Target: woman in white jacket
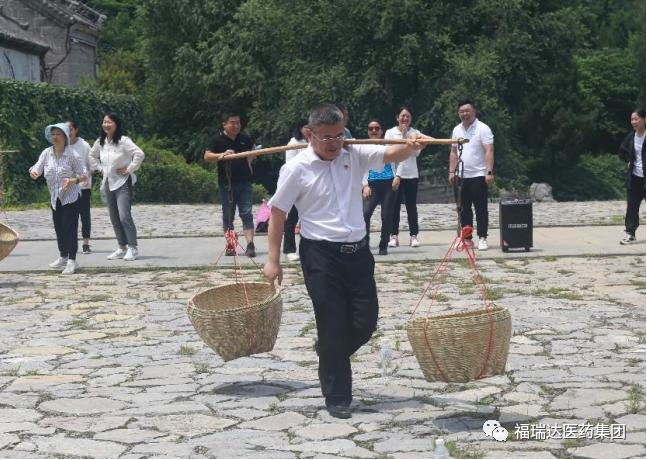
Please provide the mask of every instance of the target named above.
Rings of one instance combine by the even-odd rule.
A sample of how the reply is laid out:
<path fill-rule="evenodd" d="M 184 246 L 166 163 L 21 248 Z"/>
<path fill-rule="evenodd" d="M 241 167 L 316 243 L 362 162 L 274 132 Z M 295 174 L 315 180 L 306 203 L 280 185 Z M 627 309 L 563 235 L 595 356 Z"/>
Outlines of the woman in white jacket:
<path fill-rule="evenodd" d="M 395 247 L 399 246 L 398 236 L 399 232 L 401 202 L 404 196 L 405 205 L 407 212 L 410 236 L 410 246 L 417 247 L 420 245 L 418 237 L 419 227 L 418 228 L 417 198 L 418 183 L 419 177 L 417 162 L 417 158 L 420 152 L 419 150 L 418 153 L 395 165 L 395 176 L 393 182 L 393 188 L 397 193 L 393 214 L 391 236 L 388 245 L 390 247 Z M 422 134 L 417 130 L 411 127 L 412 117 L 412 112 L 410 108 L 406 106 L 401 106 L 396 114 L 396 120 L 398 125 L 386 131 L 384 139 L 406 139 L 408 136 Z"/>
<path fill-rule="evenodd" d="M 131 139 L 124 135 L 121 119 L 115 113 L 106 113 L 103 119 L 102 126 L 103 132 L 100 138 L 96 140 L 90 152 L 90 164 L 92 170 L 100 170 L 103 175 L 101 187 L 105 193 L 111 221 L 119 245 L 118 249 L 107 257 L 110 260 L 122 258 L 127 261 L 135 260 L 138 256 L 136 227 L 131 215 L 132 198 L 133 194 L 132 189 L 136 181 L 135 171 L 139 168 L 144 158 L 144 153 Z"/>

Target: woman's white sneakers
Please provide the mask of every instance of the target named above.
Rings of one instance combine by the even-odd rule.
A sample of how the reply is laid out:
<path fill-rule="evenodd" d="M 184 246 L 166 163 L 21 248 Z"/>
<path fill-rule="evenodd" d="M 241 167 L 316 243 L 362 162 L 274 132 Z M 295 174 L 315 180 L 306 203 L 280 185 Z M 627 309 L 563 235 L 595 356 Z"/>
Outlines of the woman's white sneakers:
<path fill-rule="evenodd" d="M 51 268 L 61 268 L 65 267 L 68 261 L 68 257 L 58 257 L 58 258 L 49 264 L 47 265 Z"/>
<path fill-rule="evenodd" d="M 76 270 L 78 267 L 76 260 L 68 259 L 65 266 L 64 270 L 62 272 L 63 275 L 69 275 L 74 274 Z"/>
<path fill-rule="evenodd" d="M 138 251 L 136 247 L 132 247 L 130 245 L 127 249 L 125 256 L 122 258 L 126 261 L 133 261 L 137 259 L 138 255 Z"/>
<path fill-rule="evenodd" d="M 110 260 L 122 259 L 126 255 L 126 251 L 120 248 L 119 248 L 111 254 L 107 256 L 107 259 Z"/>
<path fill-rule="evenodd" d="M 135 261 L 138 257 L 138 249 L 135 247 L 128 246 L 126 250 L 119 248 L 107 257 L 108 260 L 122 259 L 126 261 Z"/>

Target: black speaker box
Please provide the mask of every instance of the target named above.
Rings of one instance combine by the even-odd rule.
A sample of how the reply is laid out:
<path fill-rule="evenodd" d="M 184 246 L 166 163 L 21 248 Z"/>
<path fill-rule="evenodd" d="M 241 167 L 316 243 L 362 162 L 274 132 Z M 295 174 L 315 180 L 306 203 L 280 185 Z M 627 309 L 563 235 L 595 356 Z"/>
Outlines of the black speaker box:
<path fill-rule="evenodd" d="M 529 199 L 505 199 L 500 201 L 499 205 L 500 237 L 500 244 L 503 252 L 508 252 L 509 249 L 522 248 L 528 252 L 533 245 L 533 230 L 532 201 Z"/>

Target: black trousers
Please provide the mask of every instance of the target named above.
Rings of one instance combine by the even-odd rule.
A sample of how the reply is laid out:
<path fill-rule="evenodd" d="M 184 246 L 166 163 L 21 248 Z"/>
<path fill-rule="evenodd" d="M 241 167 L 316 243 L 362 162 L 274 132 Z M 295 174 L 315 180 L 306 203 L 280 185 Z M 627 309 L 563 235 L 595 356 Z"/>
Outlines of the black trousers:
<path fill-rule="evenodd" d="M 298 222 L 299 218 L 297 209 L 293 206 L 288 214 L 287 218 L 284 225 L 283 254 L 296 253 L 295 227 Z"/>
<path fill-rule="evenodd" d="M 488 188 L 484 176 L 470 178 L 464 178 L 462 184 L 462 200 L 461 226 L 469 225 L 473 227 L 473 220 L 474 216 L 472 210 L 472 205 L 474 205 L 474 210 L 476 215 L 477 225 L 477 233 L 478 237 L 488 238 Z"/>
<path fill-rule="evenodd" d="M 418 178 L 414 178 L 410 179 L 401 179 L 394 208 L 393 213 L 392 230 L 392 234 L 399 235 L 400 213 L 401 203 L 404 198 L 404 201 L 407 213 L 410 235 L 416 235 L 419 233 L 418 220 L 417 204 Z"/>
<path fill-rule="evenodd" d="M 630 187 L 627 191 L 627 206 L 625 218 L 625 229 L 627 233 L 635 236 L 635 232 L 639 225 L 639 212 L 642 201 L 645 200 L 646 194 L 645 186 L 646 186 L 645 178 L 643 177 L 636 176 L 632 174 L 631 178 Z"/>
<path fill-rule="evenodd" d="M 89 239 L 91 234 L 91 214 L 90 210 L 91 198 L 91 189 L 81 189 L 81 195 L 79 201 L 79 211 L 81 222 L 81 231 L 83 239 Z"/>
<path fill-rule="evenodd" d="M 379 245 L 379 249 L 386 249 L 387 247 L 392 228 L 393 210 L 396 200 L 400 195 L 392 190 L 392 180 L 378 180 L 368 182 L 371 189 L 371 195 L 368 200 L 364 200 L 363 205 L 363 213 L 366 224 L 367 238 L 370 233 L 370 221 L 375 209 L 379 203 L 381 207 L 381 229 Z"/>
<path fill-rule="evenodd" d="M 56 204 L 56 208 L 52 210 L 52 216 L 57 239 L 58 248 L 61 257 L 66 257 L 75 261 L 78 248 L 78 242 L 77 238 L 78 232 L 79 210 L 79 200 L 64 206 L 58 198 Z"/>
<path fill-rule="evenodd" d="M 302 237 L 300 241 L 299 253 L 306 287 L 313 303 L 318 335 L 319 363 L 319 376 L 322 393 L 328 405 L 332 404 L 349 405 L 352 400 L 352 378 L 350 356 L 369 340 L 376 328 L 379 308 L 374 273 L 374 260 L 368 245 L 351 254 L 340 253 L 339 244 L 309 240 Z"/>

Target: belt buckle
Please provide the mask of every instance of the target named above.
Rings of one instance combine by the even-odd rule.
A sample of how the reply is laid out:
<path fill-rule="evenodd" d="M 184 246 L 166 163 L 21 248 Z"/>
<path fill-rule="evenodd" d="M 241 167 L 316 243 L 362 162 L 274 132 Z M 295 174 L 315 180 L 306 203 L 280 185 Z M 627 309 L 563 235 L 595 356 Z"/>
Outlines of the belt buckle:
<path fill-rule="evenodd" d="M 356 252 L 356 245 L 354 244 L 342 244 L 340 247 L 340 252 L 346 254 L 352 254 Z"/>

